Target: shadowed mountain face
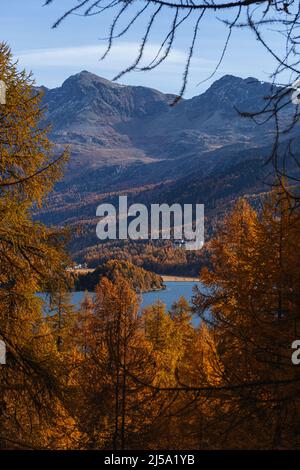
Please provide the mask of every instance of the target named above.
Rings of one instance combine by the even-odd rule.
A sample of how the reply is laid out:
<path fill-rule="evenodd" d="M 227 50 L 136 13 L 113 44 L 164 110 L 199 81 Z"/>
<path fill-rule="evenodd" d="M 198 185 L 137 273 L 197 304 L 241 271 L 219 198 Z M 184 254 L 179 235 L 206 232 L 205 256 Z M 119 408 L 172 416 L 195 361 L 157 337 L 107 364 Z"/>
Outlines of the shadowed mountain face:
<path fill-rule="evenodd" d="M 47 108 L 47 120 L 52 126 L 52 138 L 58 143 L 72 145 L 72 154 L 71 167 L 73 176 L 82 167 L 98 168 L 107 165 L 119 164 L 123 166 L 137 161 L 144 162 L 192 157 L 201 158 L 201 154 L 229 145 L 238 144 L 256 146 L 271 140 L 272 124 L 268 123 L 260 128 L 248 119 L 241 118 L 238 111 L 256 111 L 262 108 L 264 98 L 270 94 L 270 85 L 251 78 L 245 80 L 231 76 L 225 76 L 213 84 L 205 93 L 190 100 L 183 100 L 176 106 L 170 106 L 175 97 L 148 88 L 118 85 L 85 71 L 67 79 L 60 88 L 45 90 L 44 103 Z"/>
<path fill-rule="evenodd" d="M 72 145 L 72 154 L 71 167 L 73 171 L 88 164 L 93 168 L 116 163 L 129 163 L 136 160 L 147 161 L 149 153 L 133 141 L 133 136 L 139 134 L 138 129 L 144 122 L 152 117 L 168 113 L 170 104 L 174 98 L 151 89 L 140 87 L 129 87 L 116 84 L 85 71 L 67 79 L 60 88 L 45 91 L 43 102 L 47 109 L 47 122 L 52 125 L 52 138 L 58 143 Z"/>
<path fill-rule="evenodd" d="M 46 108 L 46 122 L 52 125 L 51 138 L 60 146 L 70 145 L 71 157 L 68 170 L 63 181 L 59 183 L 46 208 L 38 216 L 50 223 L 75 225 L 88 221 L 91 231 L 88 242 L 83 239 L 80 244 L 97 243 L 94 223 L 96 208 L 100 201 L 108 202 L 121 192 L 130 194 L 132 200 L 142 202 L 204 202 L 212 213 L 218 205 L 227 203 L 241 194 L 252 194 L 263 189 L 263 163 L 269 153 L 274 137 L 274 123 L 270 120 L 259 126 L 250 119 L 241 117 L 239 112 L 257 112 L 265 106 L 266 98 L 274 91 L 268 83 L 262 83 L 254 78 L 243 79 L 228 75 L 215 82 L 205 93 L 188 100 L 181 100 L 176 106 L 172 106 L 175 96 L 144 87 L 119 85 L 85 71 L 67 79 L 61 87 L 52 90 L 44 89 L 43 103 Z"/>

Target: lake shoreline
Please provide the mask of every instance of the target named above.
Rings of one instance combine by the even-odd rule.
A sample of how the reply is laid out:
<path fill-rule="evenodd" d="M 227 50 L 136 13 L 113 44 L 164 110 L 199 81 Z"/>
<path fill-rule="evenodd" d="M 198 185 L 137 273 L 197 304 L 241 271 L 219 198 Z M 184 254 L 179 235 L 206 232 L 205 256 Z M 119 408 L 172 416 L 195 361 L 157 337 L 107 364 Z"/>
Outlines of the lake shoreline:
<path fill-rule="evenodd" d="M 165 282 L 199 282 L 199 278 L 197 277 L 180 276 L 172 275 L 167 275 L 155 273 L 162 277 L 164 283 Z M 69 268 L 68 271 L 72 273 L 75 273 L 83 275 L 86 274 L 95 272 L 95 268 L 87 268 L 77 269 Z M 160 289 L 154 289 L 157 290 L 162 290 L 165 288 L 163 287 Z M 151 292 L 149 291 L 144 291 L 147 292 Z M 93 291 L 88 291 L 91 292 Z"/>
<path fill-rule="evenodd" d="M 161 278 L 162 276 L 164 282 L 199 282 L 199 278 L 195 277 L 180 276 L 166 275 L 161 275 Z"/>
<path fill-rule="evenodd" d="M 200 285 L 199 281 L 190 280 L 189 282 L 185 281 L 180 282 L 166 281 L 165 289 L 157 289 L 147 292 L 139 293 L 139 312 L 142 312 L 143 309 L 151 306 L 157 304 L 158 301 L 166 306 L 166 310 L 170 311 L 174 302 L 178 302 L 180 297 L 184 297 L 190 304 L 194 293 L 193 289 L 195 285 Z M 81 303 L 84 299 L 85 291 L 73 291 L 71 294 L 70 302 L 74 307 L 75 311 L 79 311 Z M 45 302 L 45 305 L 49 305 L 49 297 L 45 294 L 41 293 L 37 295 Z M 95 297 L 95 292 L 91 291 L 89 293 L 93 300 Z M 196 326 L 198 325 L 197 321 L 193 318 L 193 325 Z M 190 278 L 184 277 L 184 279 L 192 279 Z M 178 275 L 175 279 L 179 279 Z"/>

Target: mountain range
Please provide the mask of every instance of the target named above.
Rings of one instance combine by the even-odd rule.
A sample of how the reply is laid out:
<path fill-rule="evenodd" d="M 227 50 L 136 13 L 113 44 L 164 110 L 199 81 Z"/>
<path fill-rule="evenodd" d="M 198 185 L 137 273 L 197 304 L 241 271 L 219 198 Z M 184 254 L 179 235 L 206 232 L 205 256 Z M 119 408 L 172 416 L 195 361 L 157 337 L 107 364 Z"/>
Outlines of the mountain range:
<path fill-rule="evenodd" d="M 85 224 L 88 234 L 73 245 L 75 259 L 79 246 L 81 254 L 91 246 L 98 245 L 95 233 L 95 216 L 97 204 L 114 200 L 118 194 L 127 194 L 132 201 L 148 203 L 177 202 L 206 203 L 207 213 L 214 216 L 242 194 L 255 195 L 268 188 L 263 185 L 269 168 L 264 165 L 274 141 L 274 119 L 267 120 L 259 125 L 249 118 L 242 117 L 241 112 L 258 112 L 265 106 L 266 98 L 276 91 L 270 84 L 251 77 L 244 79 L 227 74 L 212 84 L 205 92 L 191 99 L 182 99 L 174 106 L 176 96 L 141 86 L 127 86 L 118 84 L 84 71 L 67 79 L 60 87 L 53 89 L 42 88 L 45 111 L 45 124 L 51 124 L 50 138 L 57 144 L 58 151 L 66 145 L 70 148 L 71 158 L 64 179 L 58 184 L 47 202 L 47 206 L 40 211 L 38 217 L 47 223 L 74 226 Z"/>

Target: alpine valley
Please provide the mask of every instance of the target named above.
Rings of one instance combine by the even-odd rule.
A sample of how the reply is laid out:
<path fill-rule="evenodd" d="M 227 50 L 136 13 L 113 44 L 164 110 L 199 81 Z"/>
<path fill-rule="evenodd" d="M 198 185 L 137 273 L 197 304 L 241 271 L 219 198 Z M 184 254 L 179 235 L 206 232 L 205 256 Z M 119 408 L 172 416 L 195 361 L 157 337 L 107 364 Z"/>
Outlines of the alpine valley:
<path fill-rule="evenodd" d="M 57 145 L 58 151 L 67 146 L 70 150 L 70 160 L 64 179 L 58 184 L 45 205 L 35 216 L 44 222 L 60 226 L 70 226 L 73 234 L 70 246 L 72 257 L 78 262 L 86 262 L 91 268 L 113 257 L 126 259 L 145 268 L 161 273 L 185 274 L 188 262 L 190 275 L 197 274 L 201 261 L 201 255 L 174 248 L 170 242 L 162 245 L 152 243 L 110 242 L 101 245 L 95 234 L 96 222 L 96 207 L 103 202 L 115 203 L 120 194 L 128 195 L 128 203 L 204 203 L 206 216 L 206 237 L 210 235 L 217 218 L 241 196 L 246 196 L 254 202 L 260 199 L 262 193 L 270 189 L 268 177 L 270 166 L 266 164 L 274 141 L 274 123 L 271 119 L 262 121 L 259 125 L 251 119 L 241 116 L 241 112 L 257 112 L 262 108 L 271 92 L 271 85 L 251 77 L 247 79 L 226 75 L 212 84 L 204 93 L 189 99 L 183 99 L 173 106 L 176 96 L 141 86 L 127 86 L 114 83 L 88 72 L 84 71 L 67 79 L 60 88 L 50 89 L 41 86 L 45 111 L 45 125 L 51 123 L 50 137 Z"/>

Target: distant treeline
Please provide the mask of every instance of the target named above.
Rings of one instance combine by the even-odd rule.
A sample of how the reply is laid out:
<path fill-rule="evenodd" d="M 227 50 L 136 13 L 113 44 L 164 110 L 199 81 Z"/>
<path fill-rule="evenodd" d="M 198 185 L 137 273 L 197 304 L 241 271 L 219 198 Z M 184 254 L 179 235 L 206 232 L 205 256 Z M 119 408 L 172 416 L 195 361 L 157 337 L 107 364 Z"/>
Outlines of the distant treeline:
<path fill-rule="evenodd" d="M 111 241 L 101 244 L 101 248 L 97 245 L 76 253 L 75 257 L 77 262 L 86 262 L 90 268 L 95 268 L 105 263 L 111 259 L 116 259 L 129 262 L 148 271 L 160 274 L 183 276 L 197 276 L 203 266 L 208 266 L 209 260 L 205 249 L 198 251 L 189 251 L 182 247 L 175 247 L 170 240 L 158 241 L 130 241 L 132 240 L 120 241 L 116 241 Z"/>

